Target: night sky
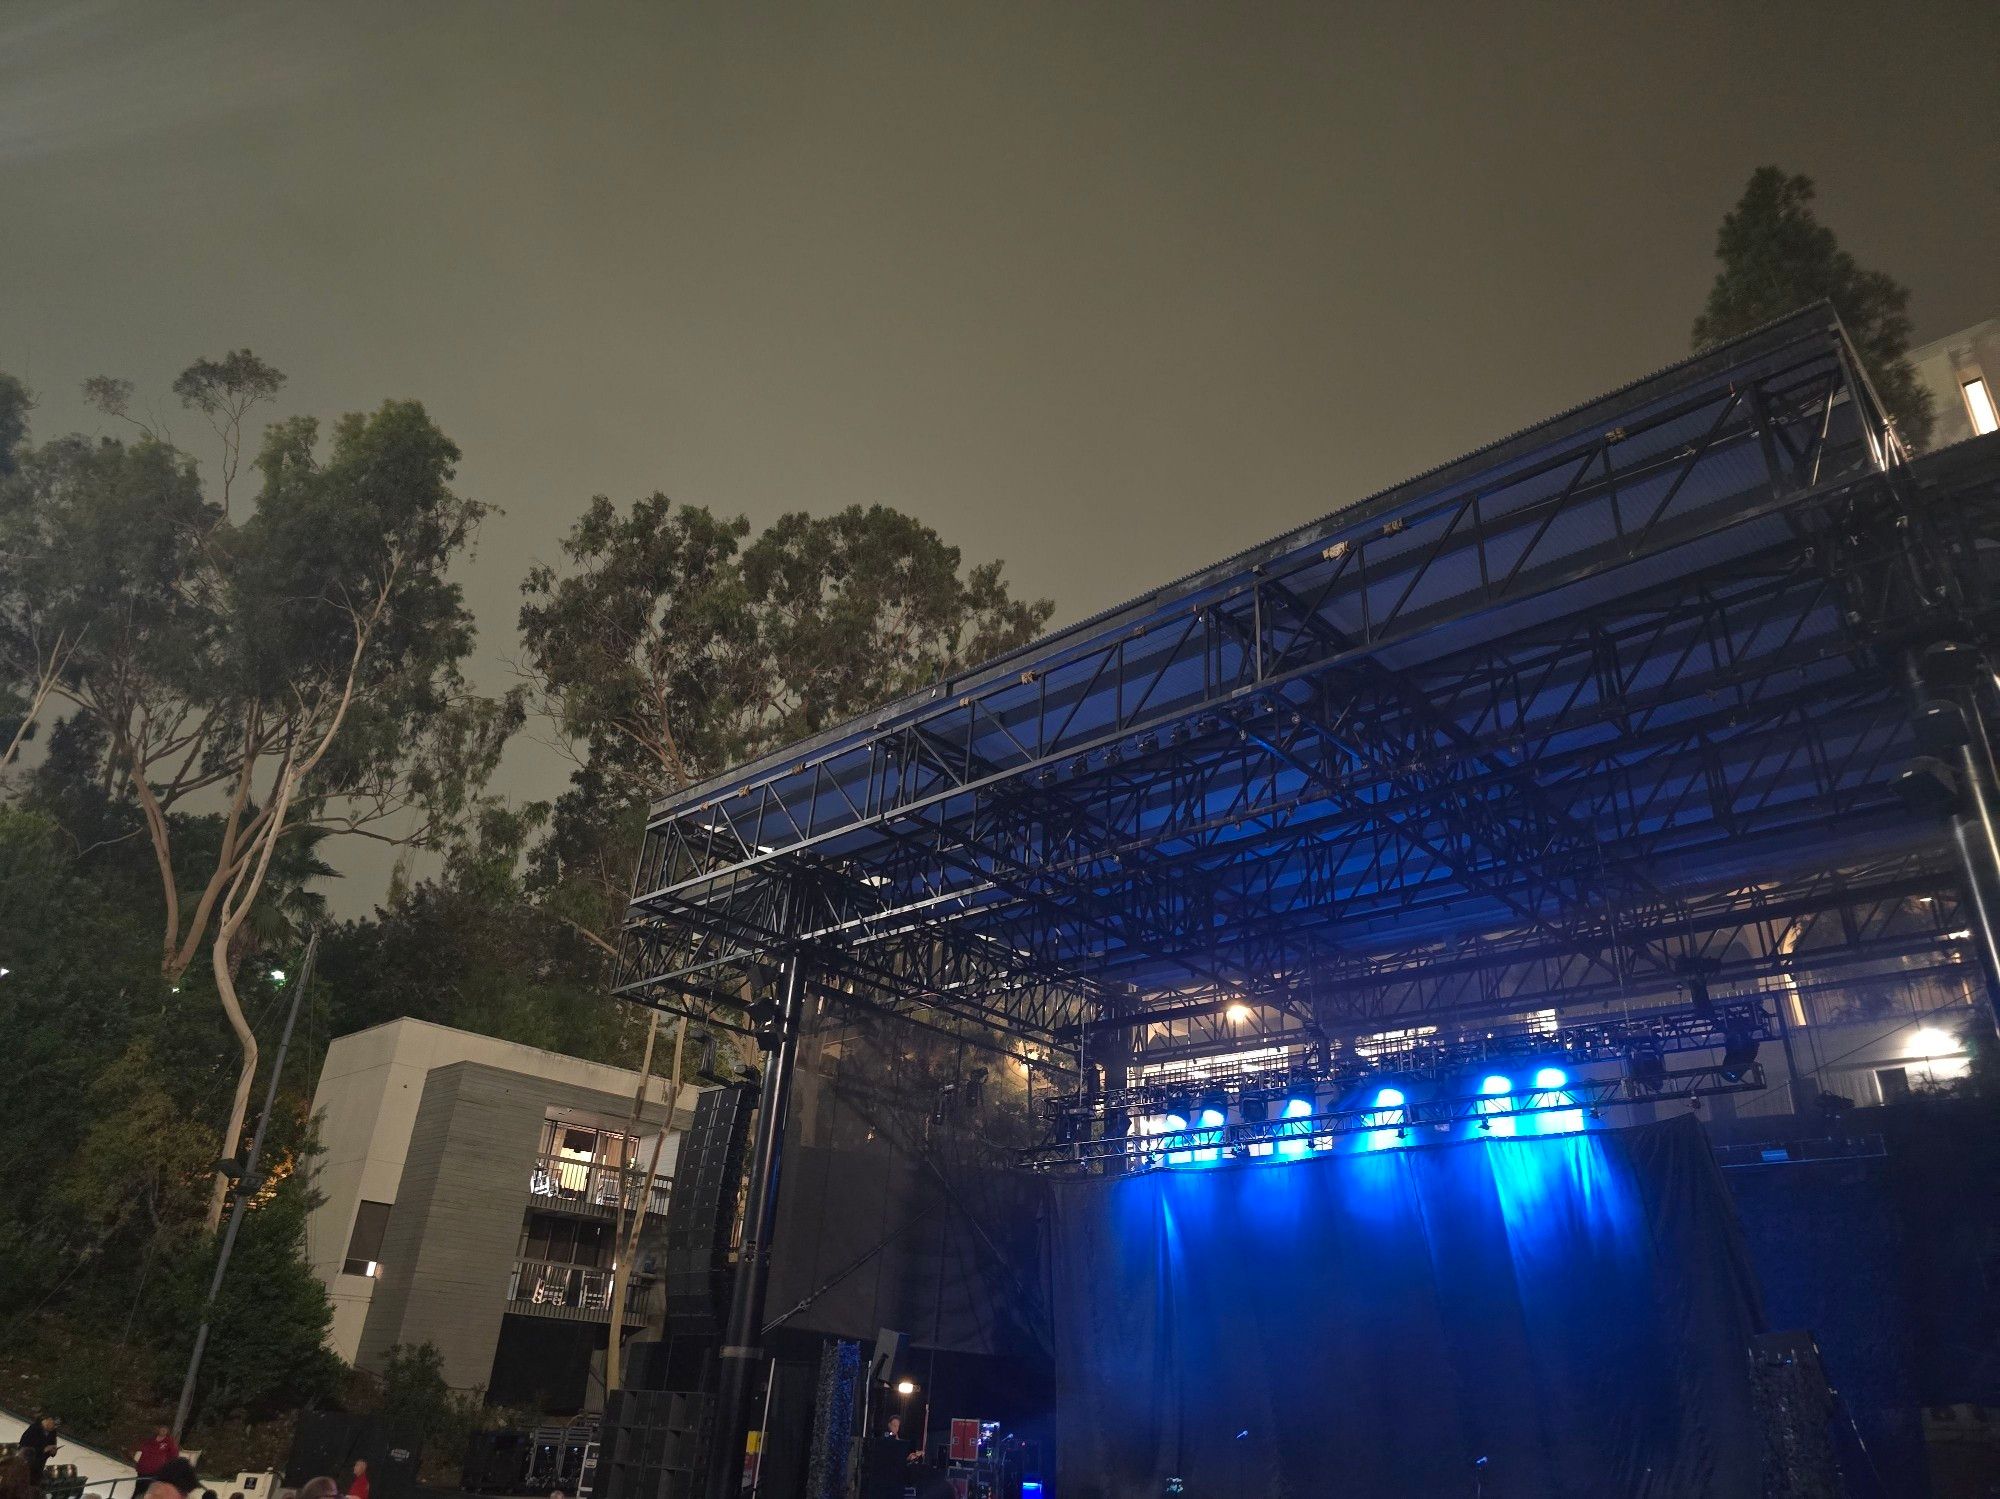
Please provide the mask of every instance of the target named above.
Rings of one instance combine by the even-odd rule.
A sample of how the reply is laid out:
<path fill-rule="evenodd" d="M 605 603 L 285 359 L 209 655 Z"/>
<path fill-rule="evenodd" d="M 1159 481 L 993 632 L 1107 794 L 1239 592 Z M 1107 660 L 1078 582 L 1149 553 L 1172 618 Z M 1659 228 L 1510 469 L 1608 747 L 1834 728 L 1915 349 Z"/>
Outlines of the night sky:
<path fill-rule="evenodd" d="M 421 397 L 465 451 L 460 487 L 500 506 L 465 581 L 482 624 L 481 681 L 506 685 L 520 581 L 594 492 L 625 500 L 654 489 L 753 518 L 879 501 L 913 512 L 1073 620 L 1674 360 L 1707 287 L 1716 222 L 1760 162 L 1811 174 L 1845 246 L 1911 285 L 1919 342 L 2000 312 L 2000 5 L 1693 6 L 992 4 L 976 5 L 30 4 L 0 2 L 0 364 L 39 391 L 38 434 L 103 425 L 75 396 L 86 375 L 129 375 L 198 455 L 208 432 L 165 389 L 192 357 L 247 345 L 290 374 L 285 408 L 331 415 L 397 395 Z M 512 754 L 501 788 L 524 799 L 558 791 L 563 762 L 532 742 Z M 386 859 L 341 856 L 352 876 L 336 904 L 359 911 L 379 896 Z"/>

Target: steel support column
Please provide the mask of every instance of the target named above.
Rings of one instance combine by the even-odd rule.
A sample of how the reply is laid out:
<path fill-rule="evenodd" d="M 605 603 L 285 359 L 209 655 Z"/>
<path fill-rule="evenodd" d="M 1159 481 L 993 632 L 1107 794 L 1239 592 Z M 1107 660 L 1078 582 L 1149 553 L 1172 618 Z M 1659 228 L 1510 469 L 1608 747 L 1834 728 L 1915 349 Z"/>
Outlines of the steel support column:
<path fill-rule="evenodd" d="M 734 1499 L 741 1485 L 749 1409 L 763 1352 L 761 1333 L 770 1247 L 776 1218 L 784 1129 L 796 1060 L 806 986 L 806 953 L 794 945 L 785 958 L 776 1015 L 764 1025 L 767 1048 L 760 1090 L 742 1237 L 720 1356 L 720 1377 L 706 1492 L 709 1499 Z"/>
<path fill-rule="evenodd" d="M 1996 832 L 1993 808 L 1994 789 L 1989 772 L 1991 761 L 1972 670 L 1966 663 L 1979 660 L 1970 647 L 1947 644 L 1933 647 L 1921 660 L 1913 659 L 1908 669 L 1913 687 L 1920 693 L 1930 689 L 1957 708 L 1964 719 L 1953 756 L 1960 781 L 1960 806 L 1951 814 L 1950 825 L 1966 888 L 1970 925 L 1979 949 L 1992 1027 L 2000 1034 L 2000 832 Z"/>

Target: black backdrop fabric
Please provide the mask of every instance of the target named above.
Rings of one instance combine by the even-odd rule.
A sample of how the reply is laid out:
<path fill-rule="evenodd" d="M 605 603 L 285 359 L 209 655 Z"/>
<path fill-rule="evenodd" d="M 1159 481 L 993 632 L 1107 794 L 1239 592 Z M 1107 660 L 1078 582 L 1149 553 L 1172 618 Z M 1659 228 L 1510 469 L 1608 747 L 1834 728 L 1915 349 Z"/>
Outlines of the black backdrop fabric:
<path fill-rule="evenodd" d="M 1483 1494 L 1488 1499 L 1735 1499 L 1760 1492 L 1760 1449 L 1747 1371 L 1747 1343 L 1758 1324 L 1757 1296 L 1727 1196 L 1698 1122 L 1690 1118 L 1614 1131 L 1327 1153 L 1301 1159 L 1198 1166 L 1062 1185 L 1054 1192 L 1052 1249 L 1061 1493 L 1073 1499 L 1158 1499 L 1176 1476 L 1193 1499 L 1404 1499 Z"/>

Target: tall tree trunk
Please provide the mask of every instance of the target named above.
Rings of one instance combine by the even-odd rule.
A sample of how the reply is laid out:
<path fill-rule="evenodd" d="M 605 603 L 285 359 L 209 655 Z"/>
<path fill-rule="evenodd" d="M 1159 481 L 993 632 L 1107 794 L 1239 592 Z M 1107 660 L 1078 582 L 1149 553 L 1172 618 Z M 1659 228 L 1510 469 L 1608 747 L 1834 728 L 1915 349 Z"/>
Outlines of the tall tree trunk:
<path fill-rule="evenodd" d="M 259 1057 L 258 1043 L 242 1009 L 236 990 L 228 940 L 229 935 L 219 935 L 211 948 L 212 968 L 220 1001 L 240 1044 L 241 1060 L 229 1118 L 223 1134 L 221 1160 L 232 1160 L 240 1142 Z M 219 1229 L 231 1179 L 225 1173 L 216 1172 L 205 1226 L 211 1234 Z"/>

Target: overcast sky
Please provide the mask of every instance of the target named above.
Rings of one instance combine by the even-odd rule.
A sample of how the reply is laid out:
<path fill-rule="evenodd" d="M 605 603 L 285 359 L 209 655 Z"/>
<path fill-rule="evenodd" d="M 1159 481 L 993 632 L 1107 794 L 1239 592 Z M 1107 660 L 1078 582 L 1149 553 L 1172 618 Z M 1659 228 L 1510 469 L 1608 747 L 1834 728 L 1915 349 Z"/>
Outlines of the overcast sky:
<path fill-rule="evenodd" d="M 1819 181 L 1822 213 L 1859 257 L 1909 283 L 1920 342 L 2000 312 L 2000 5 L 1353 5 L 1339 4 L 646 5 L 29 3 L 0 0 L 0 364 L 39 391 L 38 433 L 96 426 L 75 388 L 95 372 L 131 376 L 198 453 L 204 430 L 164 393 L 191 358 L 248 345 L 291 375 L 286 409 L 328 414 L 418 396 L 465 450 L 460 487 L 501 506 L 465 579 L 482 627 L 481 680 L 505 685 L 520 579 L 594 492 L 625 500 L 654 489 L 753 518 L 879 501 L 911 511 L 1073 620 L 1678 358 L 1711 274 L 1713 229 L 1754 165 L 1772 160 Z M 529 744 L 509 758 L 503 789 L 525 799 L 559 790 L 562 762 Z M 387 862 L 349 857 L 343 910 L 373 903 Z"/>

